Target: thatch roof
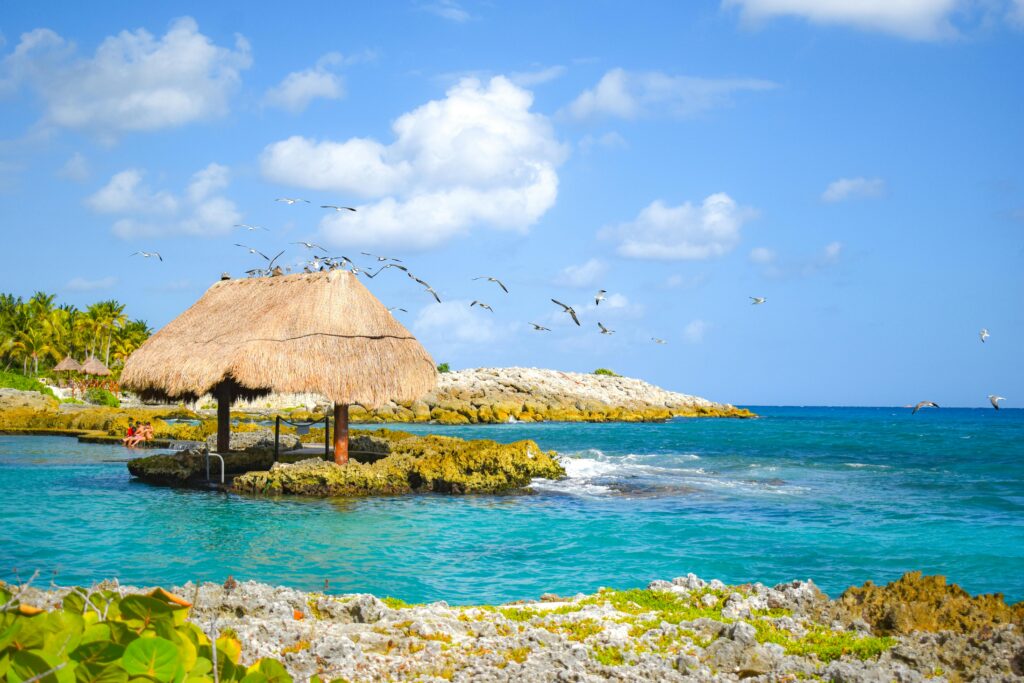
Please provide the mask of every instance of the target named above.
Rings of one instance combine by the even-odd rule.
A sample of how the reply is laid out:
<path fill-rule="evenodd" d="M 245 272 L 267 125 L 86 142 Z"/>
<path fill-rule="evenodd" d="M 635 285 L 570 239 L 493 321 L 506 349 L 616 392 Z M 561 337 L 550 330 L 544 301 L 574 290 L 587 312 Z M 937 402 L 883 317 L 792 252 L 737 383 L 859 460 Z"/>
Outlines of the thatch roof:
<path fill-rule="evenodd" d="M 413 401 L 432 390 L 437 379 L 434 361 L 410 332 L 348 271 L 334 270 L 319 273 L 219 281 L 212 285 L 199 301 L 147 340 L 126 362 L 120 384 L 147 399 L 193 400 L 211 392 L 222 382 L 229 382 L 236 396 L 252 397 L 269 393 L 316 393 L 338 404 L 358 404 L 371 409 L 389 401 Z"/>
<path fill-rule="evenodd" d="M 82 372 L 82 366 L 69 355 L 68 355 L 52 369 L 55 371 L 67 371 Z"/>
<path fill-rule="evenodd" d="M 102 376 L 110 375 L 111 371 L 100 361 L 95 357 L 89 357 L 81 367 L 81 371 L 87 374 Z"/>

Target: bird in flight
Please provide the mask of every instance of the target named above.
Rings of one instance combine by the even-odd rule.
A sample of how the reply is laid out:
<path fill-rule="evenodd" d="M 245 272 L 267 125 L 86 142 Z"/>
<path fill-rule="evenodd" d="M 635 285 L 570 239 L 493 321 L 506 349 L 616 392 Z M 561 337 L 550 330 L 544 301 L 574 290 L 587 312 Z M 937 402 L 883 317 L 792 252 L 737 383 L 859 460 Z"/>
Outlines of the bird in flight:
<path fill-rule="evenodd" d="M 131 256 L 137 255 L 141 255 L 145 258 L 156 257 L 162 262 L 163 260 L 161 255 L 157 252 L 138 251 L 130 255 Z"/>
<path fill-rule="evenodd" d="M 388 312 L 399 311 L 406 313 L 408 313 L 409 312 L 405 309 L 400 307 L 391 307 L 387 308 Z"/>
<path fill-rule="evenodd" d="M 940 406 L 934 402 L 930 401 L 922 401 L 913 406 L 912 414 L 916 414 L 920 409 L 928 407 L 939 408 Z"/>
<path fill-rule="evenodd" d="M 356 209 L 351 207 L 346 206 L 328 205 L 320 205 L 322 206 L 319 208 L 332 209 L 339 212 L 342 211 L 347 210 L 352 212 L 356 212 Z"/>
<path fill-rule="evenodd" d="M 600 329 L 601 334 L 609 335 L 614 334 L 615 331 L 607 328 L 600 322 L 596 323 Z"/>
<path fill-rule="evenodd" d="M 270 261 L 270 258 L 258 250 L 253 248 L 239 243 L 235 243 L 235 245 L 243 248 L 247 250 L 250 254 L 259 255 L 265 259 L 265 260 Z"/>
<path fill-rule="evenodd" d="M 278 258 L 284 254 L 284 251 L 282 250 L 273 257 L 274 258 L 269 259 L 267 266 L 268 270 L 272 268 L 274 263 Z M 276 270 L 280 270 L 279 266 Z"/>
<path fill-rule="evenodd" d="M 313 249 L 319 249 L 325 253 L 327 253 L 325 249 L 321 246 L 317 244 L 309 242 L 299 241 L 301 242 L 293 242 L 292 244 L 300 245 L 312 250 Z"/>
<path fill-rule="evenodd" d="M 767 301 L 765 297 L 749 297 L 752 301 L 752 305 L 758 305 L 763 304 Z"/>
<path fill-rule="evenodd" d="M 474 300 L 469 307 L 478 306 L 489 311 L 493 313 L 493 308 L 489 305 L 485 303 L 478 301 Z"/>
<path fill-rule="evenodd" d="M 651 340 L 657 344 L 667 344 L 666 340 L 658 338 L 652 337 Z"/>
<path fill-rule="evenodd" d="M 576 313 L 573 308 L 563 303 L 553 299 L 550 300 L 557 305 L 562 307 L 565 313 L 569 314 L 574 322 L 579 326 L 581 325 Z"/>
<path fill-rule="evenodd" d="M 361 254 L 375 258 L 378 262 L 391 261 L 401 263 L 402 261 L 401 259 L 373 254 L 368 252 L 361 252 Z"/>
<path fill-rule="evenodd" d="M 250 231 L 261 230 L 269 231 L 269 229 L 262 226 L 259 226 L 247 224 L 235 224 L 234 227 L 244 228 Z"/>
<path fill-rule="evenodd" d="M 986 341 L 990 336 L 989 332 L 986 328 L 982 328 L 979 333 L 979 337 L 982 343 L 986 342 Z"/>
<path fill-rule="evenodd" d="M 385 269 L 394 267 L 406 272 L 409 270 L 404 266 L 399 264 L 393 263 L 389 263 L 384 265 L 380 268 L 374 273 L 366 272 L 367 277 L 372 279 L 381 273 Z"/>
<path fill-rule="evenodd" d="M 428 286 L 424 290 L 429 293 L 434 297 L 437 302 L 437 303 L 441 303 L 441 299 L 437 293 L 432 287 Z"/>
<path fill-rule="evenodd" d="M 595 306 L 599 306 L 601 302 L 605 300 L 607 291 L 602 289 L 597 292 L 595 296 Z"/>
<path fill-rule="evenodd" d="M 508 293 L 507 287 L 498 279 L 494 277 L 488 276 L 480 276 L 472 278 L 475 282 L 475 280 L 485 279 L 490 282 L 493 282 L 499 285 L 504 292 Z"/>
<path fill-rule="evenodd" d="M 990 402 L 994 409 L 999 410 L 999 401 L 1007 400 L 1003 397 L 992 395 L 988 395 Z"/>
<path fill-rule="evenodd" d="M 550 328 L 545 327 L 532 322 L 528 323 L 533 327 L 535 331 L 551 331 Z"/>
<path fill-rule="evenodd" d="M 276 198 L 275 201 L 285 203 L 291 205 L 301 202 L 310 203 L 309 200 L 298 198 L 280 197 L 282 198 Z"/>

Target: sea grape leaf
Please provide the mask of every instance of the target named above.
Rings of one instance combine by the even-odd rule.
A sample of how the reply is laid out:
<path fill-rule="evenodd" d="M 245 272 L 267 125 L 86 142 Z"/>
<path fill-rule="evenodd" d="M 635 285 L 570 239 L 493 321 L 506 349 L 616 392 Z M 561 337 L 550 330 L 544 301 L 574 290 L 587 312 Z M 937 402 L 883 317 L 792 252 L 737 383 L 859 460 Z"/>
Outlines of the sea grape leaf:
<path fill-rule="evenodd" d="M 88 643 L 109 641 L 113 640 L 112 635 L 112 630 L 110 624 L 106 623 L 98 623 L 86 627 L 81 638 L 79 647 Z"/>
<path fill-rule="evenodd" d="M 293 683 L 293 679 L 281 662 L 273 659 L 263 658 L 248 668 L 248 673 L 259 672 L 266 677 L 266 683 Z"/>
<path fill-rule="evenodd" d="M 195 666 L 198 658 L 198 652 L 196 646 L 186 637 L 178 635 L 177 641 L 175 643 L 179 653 L 179 660 L 185 672 L 191 672 Z"/>
<path fill-rule="evenodd" d="M 246 674 L 242 679 L 241 683 L 269 683 L 269 680 L 264 674 L 257 671 L 253 671 Z"/>
<path fill-rule="evenodd" d="M 119 621 L 108 621 L 103 623 L 111 630 L 111 640 L 119 644 L 126 646 L 138 638 L 138 634 L 129 627 L 126 623 Z"/>
<path fill-rule="evenodd" d="M 137 595 L 130 595 L 121 600 L 119 605 L 122 618 L 129 621 L 141 623 L 143 630 L 155 622 L 163 620 L 172 621 L 171 608 L 165 602 L 149 597 Z"/>
<path fill-rule="evenodd" d="M 80 614 L 84 614 L 86 602 L 83 596 L 84 590 L 80 587 L 76 587 L 63 598 L 62 605 L 66 611 Z"/>
<path fill-rule="evenodd" d="M 3 653 L 5 654 L 0 655 L 0 679 L 4 679 L 10 666 L 10 655 L 7 653 Z"/>
<path fill-rule="evenodd" d="M 233 638 L 226 636 L 221 636 L 216 642 L 219 660 L 224 654 L 233 663 L 237 662 L 241 654 L 241 645 L 239 641 Z"/>
<path fill-rule="evenodd" d="M 36 680 L 40 683 L 75 683 L 75 662 L 60 658 L 38 650 L 23 650 L 14 653 L 11 659 L 11 665 L 7 675 L 7 680 L 11 683 L 19 683 L 46 674 Z"/>
<path fill-rule="evenodd" d="M 80 664 L 75 668 L 76 683 L 127 683 L 128 679 L 128 674 L 118 662 L 104 665 L 94 663 L 88 664 Z"/>
<path fill-rule="evenodd" d="M 46 615 L 44 642 L 42 648 L 45 652 L 65 656 L 79 646 L 84 629 L 84 621 L 81 615 L 61 610 L 56 610 Z"/>
<path fill-rule="evenodd" d="M 125 647 L 108 641 L 94 641 L 81 644 L 69 656 L 81 665 L 92 664 L 106 665 L 118 661 L 123 655 Z"/>
<path fill-rule="evenodd" d="M 190 677 L 202 676 L 212 671 L 213 666 L 212 661 L 204 657 L 198 657 L 195 664 L 194 664 L 189 673 Z"/>
<path fill-rule="evenodd" d="M 125 649 L 122 659 L 122 664 L 127 673 L 133 676 L 146 676 L 161 682 L 168 682 L 173 679 L 178 668 L 178 651 L 175 645 L 168 640 L 158 637 L 140 638 L 130 643 Z"/>
<path fill-rule="evenodd" d="M 0 651 L 5 649 L 14 641 L 24 622 L 20 620 L 15 620 L 0 632 Z"/>

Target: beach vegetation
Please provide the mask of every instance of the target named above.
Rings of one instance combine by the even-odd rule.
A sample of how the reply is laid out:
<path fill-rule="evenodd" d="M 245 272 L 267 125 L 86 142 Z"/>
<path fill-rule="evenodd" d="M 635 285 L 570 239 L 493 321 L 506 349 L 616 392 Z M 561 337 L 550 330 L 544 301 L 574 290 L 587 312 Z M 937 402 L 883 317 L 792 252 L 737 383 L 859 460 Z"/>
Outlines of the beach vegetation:
<path fill-rule="evenodd" d="M 94 387 L 87 390 L 84 396 L 85 401 L 94 405 L 116 408 L 120 406 L 120 401 L 114 394 L 107 389 L 100 387 Z"/>
<path fill-rule="evenodd" d="M 614 377 L 620 377 L 621 375 L 607 368 L 596 368 L 592 374 L 597 375 L 609 376 Z"/>
<path fill-rule="evenodd" d="M 620 666 L 624 664 L 626 660 L 625 655 L 621 649 L 615 646 L 599 647 L 593 651 L 593 658 L 599 663 L 606 666 Z"/>
<path fill-rule="evenodd" d="M 416 605 L 408 603 L 401 599 L 389 596 L 384 596 L 381 600 L 389 609 L 408 609 L 416 606 Z"/>
<path fill-rule="evenodd" d="M 40 681 L 44 683 L 73 683 L 77 681 L 104 681 L 123 683 L 131 679 L 167 683 L 174 681 L 248 681 L 252 683 L 290 683 L 292 679 L 280 661 L 260 659 L 248 667 L 241 664 L 241 645 L 233 634 L 210 632 L 187 620 L 190 603 L 159 588 L 149 593 L 122 595 L 119 591 L 75 588 L 65 596 L 60 607 L 48 611 L 21 603 L 21 588 L 0 584 L 0 677 L 14 681 Z"/>
<path fill-rule="evenodd" d="M 43 384 L 36 379 L 14 372 L 0 370 L 0 388 L 9 388 L 24 391 L 33 391 L 53 396 L 53 391 L 47 386 Z"/>
<path fill-rule="evenodd" d="M 766 643 L 774 643 L 783 647 L 788 655 L 806 656 L 813 655 L 825 664 L 848 654 L 863 660 L 875 658 L 898 642 L 895 638 L 887 636 L 870 636 L 851 631 L 834 631 L 821 625 L 812 625 L 803 636 L 798 636 L 768 620 L 755 620 L 750 623 L 755 627 L 757 642 Z"/>
<path fill-rule="evenodd" d="M 444 362 L 437 365 L 437 373 L 449 373 L 451 370 L 450 365 L 448 362 Z"/>

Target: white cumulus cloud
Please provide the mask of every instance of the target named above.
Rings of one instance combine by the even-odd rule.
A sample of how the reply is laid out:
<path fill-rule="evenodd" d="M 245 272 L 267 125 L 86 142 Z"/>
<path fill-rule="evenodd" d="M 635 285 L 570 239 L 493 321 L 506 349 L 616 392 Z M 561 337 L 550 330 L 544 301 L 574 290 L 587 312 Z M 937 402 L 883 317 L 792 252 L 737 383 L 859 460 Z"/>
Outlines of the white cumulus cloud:
<path fill-rule="evenodd" d="M 642 210 L 633 221 L 605 228 L 599 233 L 602 238 L 619 240 L 618 253 L 629 258 L 656 260 L 704 260 L 723 255 L 733 249 L 740 241 L 742 225 L 757 213 L 751 209 L 740 206 L 727 193 L 716 193 L 709 196 L 698 206 L 688 202 L 672 207 L 661 200 L 656 200 Z"/>
<path fill-rule="evenodd" d="M 563 286 L 576 287 L 595 287 L 608 271 L 608 264 L 598 258 L 592 258 L 582 264 L 566 266 L 555 279 L 555 284 Z"/>
<path fill-rule="evenodd" d="M 755 79 L 717 79 L 669 75 L 658 72 L 629 72 L 619 67 L 606 72 L 595 87 L 583 91 L 564 111 L 575 120 L 605 116 L 632 120 L 646 115 L 691 116 L 728 103 L 733 94 L 744 91 L 761 91 L 774 88 L 775 84 L 770 81 Z"/>
<path fill-rule="evenodd" d="M 856 178 L 841 178 L 829 184 L 821 197 L 823 201 L 833 203 L 849 199 L 868 198 L 876 198 L 884 195 L 886 187 L 883 179 L 875 178 L 854 177 Z"/>
<path fill-rule="evenodd" d="M 239 85 L 241 72 L 251 64 L 249 46 L 243 37 L 236 37 L 234 49 L 216 46 L 210 38 L 199 32 L 197 23 L 190 17 L 175 20 L 163 37 L 157 38 L 145 30 L 125 31 L 105 39 L 92 56 L 77 57 L 75 46 L 50 29 L 40 28 L 24 34 L 14 51 L 3 60 L 3 67 L 9 81 L 26 84 L 38 94 L 45 107 L 45 122 L 56 126 L 93 131 L 103 137 L 112 138 L 124 132 L 157 130 L 221 116 L 229 111 L 229 100 Z"/>
<path fill-rule="evenodd" d="M 83 182 L 89 179 L 91 174 L 89 164 L 85 156 L 79 152 L 75 152 L 62 166 L 57 172 L 57 176 L 76 182 Z"/>
<path fill-rule="evenodd" d="M 499 338 L 499 332 L 491 314 L 481 309 L 469 307 L 470 300 L 450 300 L 439 303 L 433 303 L 426 306 L 419 311 L 413 327 L 418 336 L 465 344 L 477 344 L 495 341 Z"/>
<path fill-rule="evenodd" d="M 421 6 L 423 10 L 447 20 L 457 23 L 463 23 L 470 20 L 472 17 L 469 12 L 462 8 L 460 4 L 454 0 L 438 0 L 437 2 L 429 3 Z"/>
<path fill-rule="evenodd" d="M 696 319 L 687 324 L 684 330 L 683 335 L 686 341 L 692 344 L 702 343 L 711 325 L 705 321 L 700 319 Z"/>
<path fill-rule="evenodd" d="M 343 63 L 344 59 L 340 53 L 332 52 L 320 58 L 312 68 L 289 73 L 279 84 L 267 91 L 264 99 L 269 105 L 279 107 L 293 113 L 299 113 L 305 110 L 313 100 L 318 98 L 335 100 L 343 97 L 345 93 L 342 78 L 331 69 Z"/>
<path fill-rule="evenodd" d="M 799 17 L 818 24 L 830 24 L 847 25 L 862 29 L 881 31 L 913 39 L 927 40 L 940 38 L 955 34 L 955 30 L 950 22 L 950 16 L 962 3 L 958 0 L 723 0 L 723 7 L 739 7 L 746 22 L 756 23 L 779 16 Z"/>
<path fill-rule="evenodd" d="M 268 180 L 292 186 L 356 195 L 370 200 L 353 213 L 328 215 L 321 221 L 322 239 L 338 246 L 401 246 L 407 248 L 429 248 L 478 226 L 524 232 L 555 204 L 558 187 L 557 169 L 567 150 L 556 139 L 548 118 L 531 111 L 533 95 L 498 75 L 485 84 L 468 77 L 449 89 L 444 99 L 431 101 L 401 116 L 391 125 L 396 139 L 387 145 L 370 138 L 351 138 L 342 142 L 294 136 L 267 146 L 261 156 L 261 170 Z"/>
<path fill-rule="evenodd" d="M 214 162 L 194 174 L 181 197 L 167 190 L 152 190 L 144 181 L 145 172 L 139 169 L 128 169 L 115 174 L 105 186 L 86 199 L 86 204 L 96 212 L 120 216 L 113 225 L 113 234 L 126 239 L 143 236 L 147 237 L 178 234 L 210 236 L 227 234 L 243 218 L 235 204 L 218 193 L 229 185 L 229 169 Z"/>
<path fill-rule="evenodd" d="M 768 264 L 774 261 L 777 255 L 775 251 L 769 248 L 763 247 L 757 247 L 752 249 L 749 255 L 749 258 L 751 262 L 759 264 Z"/>

